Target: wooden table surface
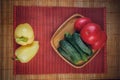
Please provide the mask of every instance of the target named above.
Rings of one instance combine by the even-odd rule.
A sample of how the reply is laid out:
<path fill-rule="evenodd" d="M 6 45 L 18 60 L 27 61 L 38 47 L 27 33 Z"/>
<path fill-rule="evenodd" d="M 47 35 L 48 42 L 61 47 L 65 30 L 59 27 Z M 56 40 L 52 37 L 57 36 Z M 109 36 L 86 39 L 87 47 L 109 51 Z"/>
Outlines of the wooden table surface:
<path fill-rule="evenodd" d="M 120 6 L 120 0 L 0 0 L 0 80 L 39 80 L 79 80 L 100 79 L 120 79 L 120 31 L 120 9 L 119 4 Z M 36 75 L 20 75 L 14 76 L 13 73 L 13 60 L 11 59 L 13 55 L 13 7 L 14 5 L 27 6 L 61 6 L 72 7 L 106 7 L 106 19 L 108 40 L 107 41 L 107 69 L 108 69 L 107 73 L 103 74 L 60 74 Z"/>

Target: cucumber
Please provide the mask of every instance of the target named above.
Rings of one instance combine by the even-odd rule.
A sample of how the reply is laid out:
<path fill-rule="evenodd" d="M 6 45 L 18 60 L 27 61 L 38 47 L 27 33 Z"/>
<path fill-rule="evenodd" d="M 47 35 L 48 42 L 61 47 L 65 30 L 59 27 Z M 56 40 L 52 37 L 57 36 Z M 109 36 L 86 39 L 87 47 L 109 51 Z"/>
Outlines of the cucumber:
<path fill-rule="evenodd" d="M 81 40 L 80 36 L 81 35 L 77 33 L 73 33 L 72 37 L 73 35 L 73 39 L 80 49 L 85 53 L 90 56 L 92 53 L 92 49 L 91 49 Z"/>
<path fill-rule="evenodd" d="M 74 58 L 67 53 L 60 47 L 58 49 L 59 52 L 62 56 L 73 64 L 75 63 L 75 62 Z"/>
<path fill-rule="evenodd" d="M 59 52 L 63 57 L 71 62 L 73 62 L 73 61 L 69 54 L 68 54 L 60 47 L 57 49 Z"/>
<path fill-rule="evenodd" d="M 82 49 L 77 46 L 79 45 L 76 45 L 75 41 L 73 39 L 72 35 L 70 33 L 66 33 L 65 35 L 65 39 L 77 50 L 80 55 L 80 57 L 81 57 L 83 61 L 87 61 L 88 60 L 88 56 L 81 50 Z"/>
<path fill-rule="evenodd" d="M 88 59 L 88 56 L 82 51 L 81 52 L 82 60 L 85 61 L 89 60 Z"/>
<path fill-rule="evenodd" d="M 81 60 L 82 60 L 79 54 L 76 50 L 69 42 L 65 40 L 61 40 L 59 43 L 61 48 L 68 54 L 70 55 L 74 63 L 75 64 L 76 64 Z"/>

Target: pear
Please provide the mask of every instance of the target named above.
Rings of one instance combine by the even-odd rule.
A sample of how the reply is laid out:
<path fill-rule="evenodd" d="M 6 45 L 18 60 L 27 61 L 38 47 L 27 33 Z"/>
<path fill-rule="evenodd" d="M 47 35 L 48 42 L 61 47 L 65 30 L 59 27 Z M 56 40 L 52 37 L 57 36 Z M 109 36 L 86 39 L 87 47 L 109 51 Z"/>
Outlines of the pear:
<path fill-rule="evenodd" d="M 14 34 L 15 39 L 16 43 L 20 45 L 24 45 L 31 44 L 33 42 L 34 38 L 34 33 L 32 28 L 30 24 L 26 23 L 22 23 L 24 24 L 19 24 L 16 28 Z"/>
<path fill-rule="evenodd" d="M 15 55 L 17 59 L 18 60 L 22 63 L 27 63 L 35 56 L 39 49 L 39 42 L 37 41 L 33 41 L 33 43 L 23 46 L 21 46 L 15 50 Z"/>

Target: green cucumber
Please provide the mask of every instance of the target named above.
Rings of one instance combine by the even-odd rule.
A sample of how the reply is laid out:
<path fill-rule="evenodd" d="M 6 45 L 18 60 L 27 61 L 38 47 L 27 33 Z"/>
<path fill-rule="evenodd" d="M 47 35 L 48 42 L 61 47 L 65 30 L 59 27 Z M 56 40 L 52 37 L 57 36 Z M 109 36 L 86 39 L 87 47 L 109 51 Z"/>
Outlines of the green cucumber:
<path fill-rule="evenodd" d="M 80 57 L 81 57 L 83 61 L 87 61 L 88 60 L 88 56 L 77 46 L 79 45 L 76 45 L 75 41 L 73 39 L 72 35 L 70 33 L 66 33 L 65 35 L 65 39 L 78 51 L 80 55 Z"/>
<path fill-rule="evenodd" d="M 73 62 L 72 58 L 68 55 L 70 54 L 67 54 L 60 46 L 58 49 L 59 52 L 63 57 L 71 62 Z"/>
<path fill-rule="evenodd" d="M 73 33 L 72 37 L 73 35 L 73 39 L 80 49 L 85 53 L 90 56 L 92 53 L 92 49 L 89 48 L 82 40 L 80 36 L 81 35 L 77 33 Z"/>
<path fill-rule="evenodd" d="M 62 40 L 58 43 L 60 43 L 60 47 L 68 54 L 70 55 L 74 63 L 75 64 L 76 64 L 81 60 L 82 60 L 79 54 L 76 50 L 69 42 L 65 40 Z"/>

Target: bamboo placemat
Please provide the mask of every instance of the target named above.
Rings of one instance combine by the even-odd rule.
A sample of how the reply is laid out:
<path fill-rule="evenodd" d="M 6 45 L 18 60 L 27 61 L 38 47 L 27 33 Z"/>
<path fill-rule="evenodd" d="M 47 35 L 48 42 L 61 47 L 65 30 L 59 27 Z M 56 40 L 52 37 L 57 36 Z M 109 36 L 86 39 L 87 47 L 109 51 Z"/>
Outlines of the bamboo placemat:
<path fill-rule="evenodd" d="M 11 1 L 5 0 L 1 0 L 0 3 L 0 41 L 0 80 L 14 80 L 12 79 L 21 80 L 50 80 L 48 79 L 57 80 L 74 80 L 99 79 L 116 79 L 120 78 L 120 54 L 119 56 L 120 50 L 120 32 L 119 34 L 120 29 L 119 25 L 120 25 L 119 21 L 120 21 L 119 17 L 120 15 L 120 8 L 119 10 L 120 1 L 118 0 L 80 0 L 59 0 L 61 1 L 55 0 L 36 0 L 38 1 L 29 0 L 25 1 L 19 0 L 14 1 L 16 0 Z M 13 71 L 13 62 L 11 59 L 11 58 L 13 55 L 13 7 L 14 5 L 25 6 L 53 6 L 78 7 L 106 7 L 107 12 L 106 10 L 107 19 L 106 17 L 107 31 L 108 38 L 107 45 L 107 58 L 108 72 L 105 74 L 55 74 L 49 75 L 51 74 L 45 75 L 18 75 L 15 77 L 14 78 Z"/>
<path fill-rule="evenodd" d="M 65 74 L 74 73 L 90 73 L 88 74 L 95 73 L 105 73 L 107 70 L 106 57 L 106 44 L 101 50 L 96 57 L 92 60 L 85 66 L 82 68 L 76 69 L 69 65 L 59 57 L 53 49 L 50 43 L 51 38 L 54 33 L 65 20 L 74 14 L 80 14 L 86 17 L 87 17 L 91 18 L 94 22 L 100 25 L 101 25 L 102 31 L 103 29 L 106 33 L 106 9 L 104 8 L 87 8 L 69 7 L 40 7 L 32 6 L 28 7 L 16 6 L 14 8 L 14 31 L 16 27 L 16 26 L 22 23 L 29 23 L 32 27 L 34 31 L 35 35 L 35 39 L 39 41 L 40 46 L 39 50 L 37 54 L 30 62 L 25 64 L 21 64 L 19 61 L 15 61 L 14 68 L 15 75 L 20 74 L 59 74 L 67 73 Z M 18 46 L 14 41 L 14 50 L 17 49 L 17 45 Z M 97 16 L 98 15 L 100 16 Z M 69 27 L 68 28 L 69 30 Z"/>

